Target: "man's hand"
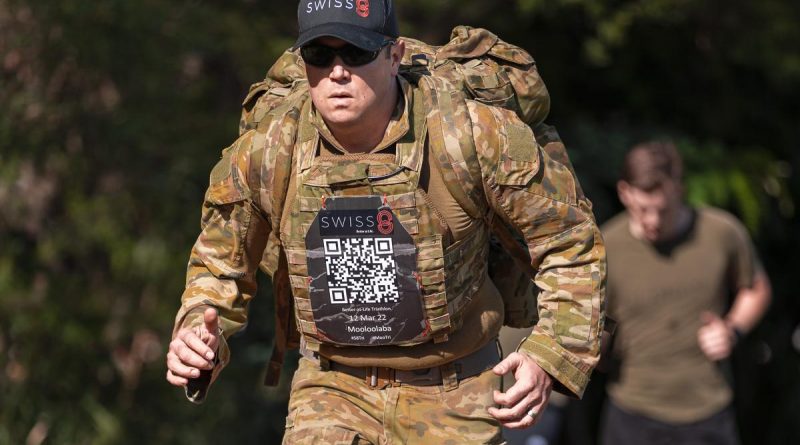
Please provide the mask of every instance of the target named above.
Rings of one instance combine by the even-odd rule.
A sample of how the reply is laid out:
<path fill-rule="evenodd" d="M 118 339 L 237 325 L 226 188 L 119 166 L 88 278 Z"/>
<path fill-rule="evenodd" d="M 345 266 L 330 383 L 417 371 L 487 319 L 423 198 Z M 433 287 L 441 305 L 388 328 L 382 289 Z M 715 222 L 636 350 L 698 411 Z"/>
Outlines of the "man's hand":
<path fill-rule="evenodd" d="M 501 408 L 490 407 L 488 412 L 504 426 L 513 429 L 520 429 L 527 428 L 535 424 L 539 415 L 543 412 L 549 399 L 552 388 L 552 378 L 529 356 L 525 354 L 514 352 L 493 368 L 495 374 L 502 375 L 513 371 L 516 383 L 504 393 L 494 391 L 494 400 Z"/>
<path fill-rule="evenodd" d="M 169 346 L 167 357 L 167 381 L 176 386 L 185 386 L 189 379 L 200 377 L 200 370 L 211 370 L 214 366 L 214 360 L 219 344 L 219 324 L 217 310 L 208 307 L 203 314 L 204 320 L 203 325 L 192 328 L 183 328 L 179 330 Z"/>
<path fill-rule="evenodd" d="M 736 340 L 735 335 L 731 327 L 721 318 L 717 315 L 710 312 L 702 312 L 701 319 L 703 326 L 698 330 L 697 337 L 700 348 L 707 358 L 713 361 L 718 361 L 727 358 L 731 353 Z"/>

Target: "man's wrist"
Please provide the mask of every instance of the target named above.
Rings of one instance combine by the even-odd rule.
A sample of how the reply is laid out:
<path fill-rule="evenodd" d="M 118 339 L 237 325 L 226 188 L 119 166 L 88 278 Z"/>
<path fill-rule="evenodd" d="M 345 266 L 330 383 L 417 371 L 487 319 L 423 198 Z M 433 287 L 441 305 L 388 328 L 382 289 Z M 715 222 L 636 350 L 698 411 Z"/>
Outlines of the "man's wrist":
<path fill-rule="evenodd" d="M 735 324 L 728 320 L 726 320 L 726 325 L 731 335 L 732 340 L 734 345 L 740 342 L 744 336 L 744 331 L 736 326 Z"/>

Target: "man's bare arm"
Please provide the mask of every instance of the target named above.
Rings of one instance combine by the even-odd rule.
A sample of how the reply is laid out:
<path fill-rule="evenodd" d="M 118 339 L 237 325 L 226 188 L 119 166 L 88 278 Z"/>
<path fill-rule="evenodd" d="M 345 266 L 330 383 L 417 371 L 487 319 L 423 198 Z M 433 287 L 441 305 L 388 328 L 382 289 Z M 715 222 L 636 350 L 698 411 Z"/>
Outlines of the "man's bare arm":
<path fill-rule="evenodd" d="M 771 285 L 768 277 L 762 269 L 755 273 L 752 287 L 740 289 L 737 293 L 731 309 L 724 318 L 709 312 L 701 314 L 703 325 L 698 331 L 698 343 L 702 351 L 710 360 L 717 361 L 727 358 L 731 353 L 739 335 L 745 334 L 752 330 L 761 319 L 771 303 Z"/>

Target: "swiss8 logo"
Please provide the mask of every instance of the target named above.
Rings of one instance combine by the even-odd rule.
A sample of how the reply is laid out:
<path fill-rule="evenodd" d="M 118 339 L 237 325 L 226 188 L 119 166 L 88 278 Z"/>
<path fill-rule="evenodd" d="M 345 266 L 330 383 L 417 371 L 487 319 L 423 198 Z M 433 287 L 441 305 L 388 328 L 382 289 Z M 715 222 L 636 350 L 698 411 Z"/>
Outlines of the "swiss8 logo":
<path fill-rule="evenodd" d="M 377 228 L 379 232 L 385 235 L 392 233 L 393 229 L 393 220 L 392 213 L 387 210 L 380 210 L 377 215 Z"/>
<path fill-rule="evenodd" d="M 369 0 L 357 0 L 356 5 L 356 11 L 359 16 L 364 17 L 368 17 L 370 12 L 369 7 Z"/>

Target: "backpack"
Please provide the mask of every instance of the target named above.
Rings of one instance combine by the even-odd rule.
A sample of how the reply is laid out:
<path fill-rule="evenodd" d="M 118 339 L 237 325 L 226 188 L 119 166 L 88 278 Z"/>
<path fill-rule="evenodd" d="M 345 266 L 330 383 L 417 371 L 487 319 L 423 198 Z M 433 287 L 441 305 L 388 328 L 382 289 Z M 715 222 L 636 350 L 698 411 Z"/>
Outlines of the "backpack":
<path fill-rule="evenodd" d="M 537 141 L 550 156 L 572 170 L 565 148 L 554 128 L 543 123 L 549 111 L 550 99 L 533 58 L 523 49 L 500 40 L 497 36 L 485 29 L 458 26 L 452 30 L 450 42 L 443 46 L 432 46 L 418 40 L 402 37 L 406 48 L 399 72 L 412 82 L 427 78 L 431 91 L 440 86 L 462 92 L 464 98 L 512 110 L 533 129 Z M 519 328 L 532 327 L 538 320 L 536 288 L 533 283 L 536 272 L 530 265 L 531 259 L 521 235 L 499 218 L 493 218 L 478 196 L 482 191 L 475 181 L 476 162 L 467 162 L 471 155 L 460 150 L 446 150 L 439 144 L 430 144 L 433 162 L 443 173 L 448 172 L 465 181 L 445 181 L 448 191 L 467 214 L 476 219 L 485 219 L 491 230 L 489 261 L 489 275 L 502 295 L 505 308 L 504 325 Z M 269 113 L 280 114 L 288 103 L 294 103 L 308 95 L 308 85 L 303 62 L 298 51 L 286 50 L 269 70 L 264 80 L 252 85 L 242 105 L 240 134 L 256 127 Z M 265 378 L 266 386 L 277 385 L 285 351 L 299 346 L 299 333 L 296 328 L 285 255 L 280 255 L 280 242 L 275 234 L 279 231 L 280 215 L 272 215 L 273 230 L 259 268 L 273 276 L 273 294 L 275 301 L 275 344 Z M 273 184 L 286 184 L 285 188 L 273 187 L 272 197 L 273 213 L 280 213 L 285 203 L 288 185 L 288 176 L 292 171 L 292 150 L 281 150 L 275 160 L 275 175 L 284 175 Z M 590 204 L 579 189 L 579 204 L 590 211 Z M 448 132 L 447 125 L 439 125 L 437 131 Z"/>

